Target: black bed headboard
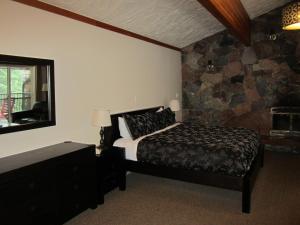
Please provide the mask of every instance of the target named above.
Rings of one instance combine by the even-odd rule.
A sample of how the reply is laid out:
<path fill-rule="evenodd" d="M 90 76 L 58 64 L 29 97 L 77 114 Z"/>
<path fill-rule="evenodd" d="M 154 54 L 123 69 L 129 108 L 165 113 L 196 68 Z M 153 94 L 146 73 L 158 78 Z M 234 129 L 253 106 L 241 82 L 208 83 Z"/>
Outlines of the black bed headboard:
<path fill-rule="evenodd" d="M 120 136 L 120 135 L 118 123 L 118 117 L 122 117 L 124 114 L 135 115 L 142 114 L 148 112 L 155 112 L 155 111 L 164 106 L 158 106 L 156 107 L 144 109 L 141 109 L 133 111 L 119 113 L 117 114 L 112 114 L 111 117 L 112 126 L 110 127 L 105 127 L 104 130 L 104 142 L 105 146 L 110 148 L 113 145 L 114 141 L 121 137 Z"/>

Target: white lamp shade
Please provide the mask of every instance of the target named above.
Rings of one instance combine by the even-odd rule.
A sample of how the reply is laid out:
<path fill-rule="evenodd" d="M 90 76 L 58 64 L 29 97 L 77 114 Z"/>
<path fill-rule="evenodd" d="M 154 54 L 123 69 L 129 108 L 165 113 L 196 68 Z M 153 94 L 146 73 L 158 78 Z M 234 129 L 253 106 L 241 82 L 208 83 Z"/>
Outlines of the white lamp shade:
<path fill-rule="evenodd" d="M 179 111 L 180 109 L 180 104 L 178 100 L 176 99 L 174 99 L 170 101 L 169 106 L 171 110 L 175 112 L 175 111 Z"/>
<path fill-rule="evenodd" d="M 111 126 L 111 121 L 110 112 L 107 110 L 94 110 L 92 116 L 92 125 L 98 127 L 107 127 Z"/>

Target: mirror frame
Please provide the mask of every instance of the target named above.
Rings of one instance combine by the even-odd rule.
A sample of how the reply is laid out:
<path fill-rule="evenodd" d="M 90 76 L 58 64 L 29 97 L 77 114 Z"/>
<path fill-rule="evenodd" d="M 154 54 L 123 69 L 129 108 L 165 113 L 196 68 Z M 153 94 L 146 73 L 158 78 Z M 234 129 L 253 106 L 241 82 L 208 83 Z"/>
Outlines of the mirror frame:
<path fill-rule="evenodd" d="M 49 120 L 47 121 L 43 121 L 32 123 L 24 124 L 20 124 L 16 126 L 0 127 L 0 134 L 22 131 L 39 128 L 53 126 L 57 125 L 56 124 L 55 101 L 55 94 L 54 71 L 54 60 L 47 59 L 35 58 L 16 56 L 6 55 L 0 54 L 0 64 L 23 65 L 27 65 L 31 66 L 38 65 L 49 66 L 49 78 L 48 82 L 50 82 L 49 88 L 50 92 L 50 95 L 48 92 L 48 97 L 49 101 L 48 104 L 49 116 Z"/>

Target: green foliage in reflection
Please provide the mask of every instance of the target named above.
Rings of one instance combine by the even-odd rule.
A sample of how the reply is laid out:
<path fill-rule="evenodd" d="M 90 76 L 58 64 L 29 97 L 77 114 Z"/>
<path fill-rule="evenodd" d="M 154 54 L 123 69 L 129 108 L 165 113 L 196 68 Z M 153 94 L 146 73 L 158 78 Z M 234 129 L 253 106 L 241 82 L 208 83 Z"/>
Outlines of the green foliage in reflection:
<path fill-rule="evenodd" d="M 0 94 L 6 94 L 7 92 L 7 72 L 6 68 L 2 68 L 1 66 L 0 71 Z"/>
<path fill-rule="evenodd" d="M 24 72 L 27 70 L 21 69 L 17 69 L 13 68 L 12 70 L 11 68 L 11 92 L 14 93 L 22 93 L 23 89 L 23 84 L 26 79 L 28 79 L 28 73 Z M 0 94 L 7 94 L 7 88 L 8 90 L 7 81 L 7 68 L 3 67 L 0 67 Z"/>

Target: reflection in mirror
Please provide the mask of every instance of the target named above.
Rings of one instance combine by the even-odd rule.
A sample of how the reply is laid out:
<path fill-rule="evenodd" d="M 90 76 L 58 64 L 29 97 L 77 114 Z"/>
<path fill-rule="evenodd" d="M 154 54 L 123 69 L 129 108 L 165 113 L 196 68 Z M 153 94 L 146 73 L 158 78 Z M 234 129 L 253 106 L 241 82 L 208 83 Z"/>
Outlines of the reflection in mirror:
<path fill-rule="evenodd" d="M 0 133 L 4 133 L 30 129 L 47 126 L 55 125 L 54 82 L 54 60 L 49 60 L 14 56 L 0 55 Z"/>

